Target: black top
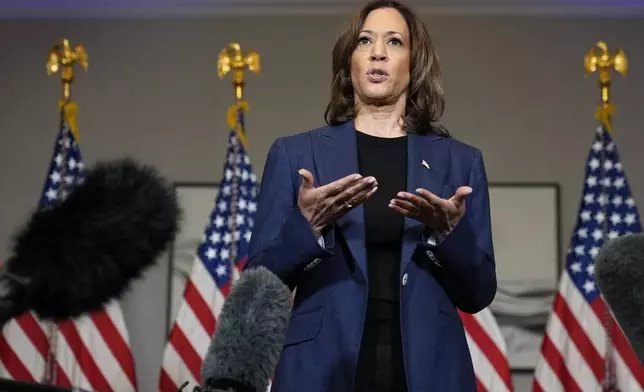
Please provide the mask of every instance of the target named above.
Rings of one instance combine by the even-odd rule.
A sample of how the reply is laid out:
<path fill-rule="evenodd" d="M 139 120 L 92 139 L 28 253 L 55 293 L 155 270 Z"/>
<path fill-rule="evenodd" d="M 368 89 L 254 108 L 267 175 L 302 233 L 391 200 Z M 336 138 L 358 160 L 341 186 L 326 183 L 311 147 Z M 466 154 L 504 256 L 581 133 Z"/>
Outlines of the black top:
<path fill-rule="evenodd" d="M 369 288 L 366 316 L 356 375 L 354 392 L 406 392 L 405 376 L 401 342 L 399 297 L 400 289 L 400 263 L 404 217 L 388 207 L 389 201 L 395 197 L 398 192 L 406 190 L 407 166 L 407 137 L 381 138 L 357 132 L 358 161 L 360 174 L 364 176 L 374 176 L 378 183 L 378 189 L 372 197 L 364 203 L 365 232 Z"/>

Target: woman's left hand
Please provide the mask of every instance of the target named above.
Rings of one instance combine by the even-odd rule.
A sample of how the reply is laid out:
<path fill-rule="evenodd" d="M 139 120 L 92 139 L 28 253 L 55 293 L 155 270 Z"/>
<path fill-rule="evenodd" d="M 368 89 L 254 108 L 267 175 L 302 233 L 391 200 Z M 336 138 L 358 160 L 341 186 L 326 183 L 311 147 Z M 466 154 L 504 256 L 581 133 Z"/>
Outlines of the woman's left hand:
<path fill-rule="evenodd" d="M 390 201 L 389 207 L 401 214 L 416 220 L 424 224 L 433 230 L 441 232 L 447 232 L 451 231 L 465 214 L 466 206 L 465 200 L 467 195 L 471 194 L 473 189 L 467 186 L 463 186 L 458 188 L 453 196 L 448 199 L 443 199 L 424 189 L 416 189 L 417 195 L 406 192 L 399 192 L 396 197 Z"/>

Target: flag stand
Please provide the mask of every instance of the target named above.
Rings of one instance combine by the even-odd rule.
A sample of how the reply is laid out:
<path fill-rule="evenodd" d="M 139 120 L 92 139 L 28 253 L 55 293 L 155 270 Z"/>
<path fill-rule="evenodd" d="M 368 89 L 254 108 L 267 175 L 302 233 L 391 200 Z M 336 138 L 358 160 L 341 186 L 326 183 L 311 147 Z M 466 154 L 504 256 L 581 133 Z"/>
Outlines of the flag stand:
<path fill-rule="evenodd" d="M 238 142 L 233 141 L 234 154 L 235 158 L 233 164 L 233 174 L 231 213 L 231 219 L 228 221 L 230 233 L 237 233 L 237 204 L 239 188 L 239 178 L 236 174 L 239 170 L 239 160 L 241 157 L 239 153 L 239 142 L 246 149 L 247 145 L 245 136 L 244 115 L 248 110 L 249 106 L 247 102 L 243 100 L 243 90 L 245 86 L 245 69 L 247 68 L 259 75 L 261 69 L 259 53 L 250 50 L 246 55 L 243 55 L 239 43 L 232 42 L 220 52 L 218 59 L 218 75 L 221 80 L 232 70 L 233 86 L 235 90 L 236 103 L 229 108 L 227 115 L 227 121 L 230 129 L 234 129 L 237 136 Z M 231 242 L 230 256 L 229 259 L 231 271 L 236 271 L 237 252 L 236 239 Z"/>
<path fill-rule="evenodd" d="M 613 57 L 609 54 L 607 45 L 602 41 L 598 41 L 595 48 L 591 48 L 584 58 L 584 66 L 586 76 L 595 71 L 599 70 L 599 85 L 601 92 L 601 105 L 596 108 L 595 115 L 607 132 L 612 133 L 612 118 L 616 109 L 609 99 L 609 90 L 611 86 L 611 76 L 610 72 L 613 68 L 620 74 L 625 75 L 627 71 L 627 59 L 623 50 L 619 48 Z M 606 332 L 606 352 L 604 356 L 604 376 L 602 387 L 602 392 L 618 392 L 615 361 L 613 348 L 614 328 L 613 316 L 609 307 L 606 303 L 604 309 L 604 325 Z M 599 163 L 600 173 L 598 181 L 601 187 L 599 202 L 604 219 L 602 223 L 602 244 L 610 237 L 607 226 L 608 220 L 606 205 L 610 202 L 606 190 L 610 184 L 606 183 L 611 180 L 606 176 L 605 167 L 607 163 L 605 155 L 606 153 L 604 132 L 600 132 L 601 151 L 599 155 Z M 600 49 L 599 53 L 596 48 Z"/>
<path fill-rule="evenodd" d="M 63 39 L 61 44 L 56 44 L 50 49 L 46 65 L 47 73 L 50 77 L 60 70 L 63 87 L 63 97 L 58 106 L 60 114 L 60 129 L 63 130 L 62 135 L 60 155 L 61 162 L 67 162 L 70 143 L 68 133 L 72 131 L 75 141 L 79 140 L 76 122 L 77 105 L 71 99 L 71 85 L 74 79 L 73 66 L 78 62 L 86 72 L 88 65 L 88 57 L 83 45 L 77 44 L 73 50 L 68 39 Z M 42 384 L 57 385 L 57 369 L 55 357 L 57 350 L 57 324 L 49 321 L 47 338 L 49 344 L 45 361 L 45 370 Z M 61 201 L 69 193 L 65 188 L 65 183 L 67 164 L 61 164 L 59 196 Z"/>
<path fill-rule="evenodd" d="M 167 338 L 159 379 L 159 392 L 175 392 L 187 389 L 193 392 L 201 391 L 200 370 L 206 355 L 202 348 L 210 345 L 217 326 L 217 319 L 232 287 L 235 283 L 248 260 L 250 241 L 254 224 L 254 216 L 257 210 L 257 198 L 259 187 L 246 146 L 244 134 L 244 115 L 250 106 L 244 100 L 245 73 L 246 68 L 258 74 L 260 70 L 259 55 L 255 52 L 242 53 L 240 45 L 233 42 L 220 52 L 218 62 L 218 74 L 221 79 L 231 72 L 236 101 L 227 111 L 228 138 L 222 180 L 218 183 L 214 203 L 194 259 L 191 272 L 183 292 L 183 298 Z"/>

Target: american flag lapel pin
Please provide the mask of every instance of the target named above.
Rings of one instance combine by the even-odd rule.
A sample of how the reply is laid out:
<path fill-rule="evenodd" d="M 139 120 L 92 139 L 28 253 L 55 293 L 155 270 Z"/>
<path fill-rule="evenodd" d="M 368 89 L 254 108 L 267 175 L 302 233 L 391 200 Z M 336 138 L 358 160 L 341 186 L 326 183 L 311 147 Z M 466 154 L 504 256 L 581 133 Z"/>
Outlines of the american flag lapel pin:
<path fill-rule="evenodd" d="M 422 166 L 426 168 L 426 169 L 430 169 L 430 167 L 426 161 L 424 160 L 422 160 Z"/>

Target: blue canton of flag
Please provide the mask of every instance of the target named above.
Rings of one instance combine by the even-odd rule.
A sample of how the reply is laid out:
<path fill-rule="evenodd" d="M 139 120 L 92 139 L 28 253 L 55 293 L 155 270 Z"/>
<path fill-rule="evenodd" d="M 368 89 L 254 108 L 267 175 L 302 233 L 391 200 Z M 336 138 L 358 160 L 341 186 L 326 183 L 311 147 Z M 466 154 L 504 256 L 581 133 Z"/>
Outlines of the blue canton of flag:
<path fill-rule="evenodd" d="M 40 208 L 49 206 L 63 200 L 75 186 L 81 184 L 84 179 L 84 164 L 83 164 L 79 145 L 69 125 L 66 121 L 62 121 L 60 129 L 55 146 L 51 163 L 48 171 L 40 201 Z"/>
<path fill-rule="evenodd" d="M 258 186 L 256 177 L 253 173 L 251 162 L 244 145 L 240 139 L 236 130 L 231 130 L 229 134 L 226 158 L 224 166 L 223 175 L 216 201 L 198 251 L 199 257 L 220 289 L 231 283 L 246 262 L 251 235 L 254 224 L 253 218 L 257 208 L 257 202 Z M 243 129 L 243 114 L 240 112 L 238 120 Z"/>
<path fill-rule="evenodd" d="M 625 173 L 622 167 L 617 149 L 610 134 L 605 128 L 600 126 L 597 130 L 587 163 L 583 196 L 575 229 L 566 261 L 566 268 L 575 285 L 590 304 L 600 295 L 594 277 L 594 259 L 605 241 L 604 234 L 609 238 L 613 238 L 642 231 L 638 211 L 630 190 Z"/>

